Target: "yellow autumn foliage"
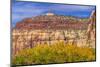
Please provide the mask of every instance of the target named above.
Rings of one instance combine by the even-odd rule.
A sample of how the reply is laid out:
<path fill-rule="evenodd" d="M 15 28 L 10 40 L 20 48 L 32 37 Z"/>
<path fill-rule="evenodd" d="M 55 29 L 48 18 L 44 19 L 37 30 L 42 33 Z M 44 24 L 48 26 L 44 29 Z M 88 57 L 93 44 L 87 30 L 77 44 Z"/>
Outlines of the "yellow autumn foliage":
<path fill-rule="evenodd" d="M 32 48 L 27 48 L 23 50 L 22 50 L 15 56 L 13 56 L 12 61 L 13 64 L 16 65 L 32 64 L 43 64 L 58 63 L 73 62 L 88 61 L 92 61 L 96 60 L 95 57 L 95 50 L 94 48 L 84 47 L 79 47 L 75 45 L 69 44 L 64 44 L 64 42 L 57 42 L 59 43 L 51 44 L 52 45 L 46 44 L 36 44 L 38 45 Z"/>

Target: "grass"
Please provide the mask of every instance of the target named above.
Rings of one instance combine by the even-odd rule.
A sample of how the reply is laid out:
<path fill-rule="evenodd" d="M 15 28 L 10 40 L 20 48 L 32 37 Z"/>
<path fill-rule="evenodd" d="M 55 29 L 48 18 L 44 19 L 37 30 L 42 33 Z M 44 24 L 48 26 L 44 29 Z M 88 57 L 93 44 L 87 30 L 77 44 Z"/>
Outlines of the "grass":
<path fill-rule="evenodd" d="M 58 63 L 72 62 L 87 61 L 91 61 L 95 60 L 95 49 L 87 47 L 77 47 L 76 45 L 68 44 L 64 44 L 63 42 L 59 42 L 54 44 L 49 45 L 47 44 L 43 44 L 39 45 L 39 44 L 35 47 L 30 49 L 28 48 L 25 49 L 20 51 L 16 56 L 13 56 L 12 63 L 12 64 L 17 65 L 32 64 L 43 64 Z"/>

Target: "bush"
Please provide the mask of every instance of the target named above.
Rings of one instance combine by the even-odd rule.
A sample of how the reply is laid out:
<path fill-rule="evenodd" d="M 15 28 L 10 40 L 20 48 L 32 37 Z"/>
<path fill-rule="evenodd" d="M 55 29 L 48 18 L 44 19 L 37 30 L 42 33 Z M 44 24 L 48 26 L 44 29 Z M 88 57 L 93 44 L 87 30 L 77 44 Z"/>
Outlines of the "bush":
<path fill-rule="evenodd" d="M 12 63 L 16 65 L 25 64 L 41 64 L 56 63 L 60 63 L 71 62 L 86 61 L 91 61 L 95 60 L 95 49 L 87 47 L 77 47 L 76 45 L 66 44 L 62 43 L 64 42 L 57 42 L 59 43 L 51 44 L 52 45 L 44 44 L 40 44 L 39 46 L 39 44 L 35 47 L 30 49 L 30 48 L 25 49 L 20 51 L 17 55 L 13 57 L 12 62 Z"/>

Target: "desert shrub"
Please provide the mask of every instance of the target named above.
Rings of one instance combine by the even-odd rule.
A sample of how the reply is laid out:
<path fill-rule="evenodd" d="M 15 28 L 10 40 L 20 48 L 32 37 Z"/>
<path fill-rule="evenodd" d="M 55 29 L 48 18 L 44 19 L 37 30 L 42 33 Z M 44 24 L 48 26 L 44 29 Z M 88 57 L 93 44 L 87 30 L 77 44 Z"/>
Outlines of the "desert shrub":
<path fill-rule="evenodd" d="M 94 48 L 84 47 L 77 47 L 76 45 L 68 44 L 64 44 L 64 42 L 57 42 L 59 43 L 51 44 L 52 45 L 44 44 L 37 44 L 37 46 L 33 48 L 29 48 L 22 50 L 17 54 L 14 56 L 13 55 L 12 63 L 15 64 L 19 65 L 20 64 L 43 64 L 54 63 L 58 63 L 71 62 L 86 61 L 91 61 L 95 60 L 95 50 Z"/>

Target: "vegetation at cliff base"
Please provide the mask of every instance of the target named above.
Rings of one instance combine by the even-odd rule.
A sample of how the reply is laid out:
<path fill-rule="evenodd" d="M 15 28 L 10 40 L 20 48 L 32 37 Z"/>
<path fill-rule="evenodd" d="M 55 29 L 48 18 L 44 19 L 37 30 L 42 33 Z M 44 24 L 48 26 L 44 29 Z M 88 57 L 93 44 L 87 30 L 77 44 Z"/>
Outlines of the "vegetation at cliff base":
<path fill-rule="evenodd" d="M 22 50 L 14 56 L 13 56 L 12 60 L 13 58 L 12 62 L 13 64 L 17 65 L 24 64 L 22 65 L 27 64 L 41 64 L 56 63 L 74 62 L 85 61 L 94 61 L 95 59 L 95 50 L 94 48 L 84 47 L 79 47 L 75 45 L 69 44 L 65 44 L 62 42 L 57 42 L 59 43 L 51 44 L 52 45 L 44 44 L 37 44 L 35 47 L 31 48 L 27 48 Z"/>

